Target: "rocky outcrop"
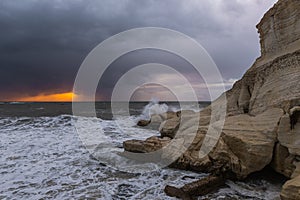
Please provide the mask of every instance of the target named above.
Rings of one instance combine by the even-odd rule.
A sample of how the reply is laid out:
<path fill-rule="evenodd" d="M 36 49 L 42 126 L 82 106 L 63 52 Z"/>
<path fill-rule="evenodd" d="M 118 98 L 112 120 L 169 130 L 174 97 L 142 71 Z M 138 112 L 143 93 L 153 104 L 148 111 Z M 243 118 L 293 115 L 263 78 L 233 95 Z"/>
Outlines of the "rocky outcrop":
<path fill-rule="evenodd" d="M 180 188 L 178 188 L 171 186 L 166 186 L 164 192 L 168 195 L 172 197 L 175 197 L 180 198 L 186 200 L 192 200 L 192 196 L 197 196 L 204 195 L 217 189 L 221 186 L 223 186 L 225 182 L 223 178 L 224 177 L 216 176 L 208 176 L 203 179 L 187 184 Z"/>
<path fill-rule="evenodd" d="M 288 152 L 284 152 L 283 155 L 282 163 L 279 163 L 274 167 L 276 171 L 285 175 L 292 179 L 285 183 L 282 190 L 281 197 L 284 200 L 293 200 L 300 199 L 300 107 L 297 106 L 290 109 L 289 113 L 286 113 L 281 119 L 278 130 L 278 140 L 281 145 L 288 150 Z"/>
<path fill-rule="evenodd" d="M 266 13 L 261 21 L 257 26 L 258 30 L 260 34 L 261 54 L 263 58 L 270 57 L 277 57 L 286 53 L 294 51 L 298 49 L 300 44 L 299 37 L 300 39 L 300 26 L 299 22 L 300 16 L 299 10 L 300 8 L 298 0 L 288 1 L 284 0 L 280 0 L 277 4 Z"/>
<path fill-rule="evenodd" d="M 221 97 L 212 103 L 217 111 L 225 104 L 227 105 L 226 119 L 220 137 L 212 150 L 206 156 L 202 157 L 200 151 L 210 126 L 217 127 L 221 124 L 218 114 L 212 116 L 212 106 L 208 106 L 199 113 L 191 113 L 183 115 L 179 113 L 168 118 L 161 124 L 159 129 L 162 136 L 179 143 L 187 139 L 195 128 L 197 133 L 186 150 L 171 166 L 183 169 L 207 172 L 227 178 L 242 179 L 254 172 L 259 171 L 269 165 L 276 171 L 290 179 L 282 188 L 281 198 L 285 200 L 300 199 L 299 187 L 300 179 L 300 61 L 300 0 L 279 0 L 265 15 L 257 27 L 260 34 L 261 55 L 241 79 L 235 83 L 231 90 L 227 91 L 222 97 L 226 96 L 227 102 Z M 167 152 L 167 156 L 162 153 L 162 159 L 172 156 L 172 152 Z M 132 146 L 124 144 L 125 150 L 131 151 Z M 173 192 L 177 190 L 170 187 Z M 139 149 L 145 148 L 140 145 Z"/>
<path fill-rule="evenodd" d="M 167 145 L 170 141 L 171 139 L 167 137 L 160 138 L 155 136 L 149 138 L 144 141 L 138 140 L 129 140 L 124 142 L 123 144 L 123 148 L 127 151 L 137 153 L 147 153 L 156 151 L 162 148 Z"/>
<path fill-rule="evenodd" d="M 266 111 L 254 117 L 246 114 L 240 115 L 235 116 L 227 118 L 223 129 L 221 138 L 231 151 L 234 156 L 230 156 L 229 158 L 234 158 L 238 161 L 238 165 L 235 167 L 233 162 L 230 167 L 231 167 L 233 173 L 239 178 L 243 178 L 247 177 L 250 173 L 261 170 L 271 162 L 272 158 L 273 151 L 274 145 L 276 141 L 276 137 L 277 125 L 283 113 L 282 109 L 274 108 Z M 219 159 L 223 155 L 219 155 L 214 159 Z M 227 163 L 230 163 L 230 159 Z"/>
<path fill-rule="evenodd" d="M 281 199 L 284 200 L 296 200 L 300 199 L 300 176 L 298 176 L 293 179 L 289 181 L 286 182 L 283 186 L 282 192 L 281 195 Z"/>
<path fill-rule="evenodd" d="M 180 118 L 179 117 L 175 117 L 170 119 L 169 119 L 161 123 L 160 127 L 159 128 L 159 132 L 160 132 L 162 137 L 168 137 L 172 139 L 174 138 L 179 127 L 180 122 Z"/>
<path fill-rule="evenodd" d="M 283 146 L 279 143 L 278 143 L 275 145 L 273 159 L 271 165 L 272 168 L 277 172 L 287 177 L 291 177 L 295 169 L 295 165 L 293 164 L 294 158 L 294 156 L 289 153 L 288 148 Z"/>
<path fill-rule="evenodd" d="M 300 155 L 300 107 L 298 106 L 293 108 L 292 108 L 289 113 L 285 114 L 282 118 L 279 125 L 278 134 L 278 139 L 280 143 L 281 144 L 289 149 L 289 152 L 294 155 Z"/>
<path fill-rule="evenodd" d="M 162 122 L 166 121 L 165 120 L 177 118 L 181 115 L 181 111 L 177 112 L 173 112 L 169 111 L 168 112 L 160 114 L 154 114 L 150 116 L 150 119 L 141 119 L 137 122 L 137 126 L 144 127 L 148 126 L 153 129 L 154 128 L 158 128 Z"/>
<path fill-rule="evenodd" d="M 152 122 L 150 120 L 146 120 L 142 119 L 143 120 L 139 120 L 137 124 L 139 126 L 143 127 L 147 126 Z"/>
<path fill-rule="evenodd" d="M 265 112 L 256 116 L 251 116 L 247 114 L 242 114 L 235 116 L 227 117 L 222 131 L 222 134 L 215 148 L 205 157 L 201 159 L 199 157 L 201 147 L 207 131 L 208 126 L 200 126 L 196 136 L 191 144 L 183 155 L 179 157 L 177 161 L 172 166 L 183 169 L 208 172 L 225 171 L 230 170 L 234 177 L 241 179 L 247 177 L 250 173 L 261 170 L 272 161 L 272 155 L 277 135 L 276 133 L 278 124 L 283 113 L 282 109 L 278 108 L 274 108 L 268 110 Z M 124 148 L 126 151 L 146 153 L 155 151 L 167 145 L 173 137 L 174 135 L 171 137 L 165 137 L 161 138 L 155 137 L 151 137 L 145 141 L 135 140 L 124 141 Z M 173 140 L 180 140 L 187 136 L 193 128 L 194 120 L 191 118 L 182 121 L 183 124 L 178 131 L 180 131 L 180 136 Z M 165 129 L 161 129 L 162 133 L 161 136 L 166 135 L 165 130 L 169 131 L 168 133 L 176 134 L 175 129 L 178 128 L 179 120 L 175 118 L 176 124 L 171 123 L 172 119 L 167 120 L 166 123 L 162 123 L 162 126 L 166 126 Z M 169 157 L 173 155 L 167 152 L 165 157 Z"/>

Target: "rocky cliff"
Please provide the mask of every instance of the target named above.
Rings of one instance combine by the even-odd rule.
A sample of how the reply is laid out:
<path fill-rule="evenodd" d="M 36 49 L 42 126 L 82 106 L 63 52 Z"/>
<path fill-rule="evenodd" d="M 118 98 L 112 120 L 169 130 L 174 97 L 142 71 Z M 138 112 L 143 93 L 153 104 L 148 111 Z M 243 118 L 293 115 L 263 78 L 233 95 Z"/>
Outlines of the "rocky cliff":
<path fill-rule="evenodd" d="M 172 166 L 178 168 L 218 174 L 222 173 L 227 178 L 242 179 L 254 172 L 259 171 L 269 165 L 276 171 L 290 179 L 282 188 L 281 198 L 285 200 L 293 200 L 300 199 L 300 70 L 300 0 L 279 0 L 264 16 L 257 26 L 260 35 L 261 55 L 241 79 L 234 84 L 233 88 L 225 93 L 227 102 L 220 98 L 212 103 L 217 107 L 227 104 L 226 120 L 220 137 L 214 149 L 204 158 L 199 158 L 199 152 L 211 120 L 214 124 L 218 126 L 218 116 L 211 116 L 211 105 L 198 113 L 191 113 L 183 118 L 179 115 L 175 115 L 171 118 L 166 118 L 159 129 L 163 137 L 144 141 L 124 141 L 125 150 L 136 152 L 149 152 L 157 150 L 150 143 L 154 141 L 160 148 L 166 145 L 172 140 L 180 140 L 189 135 L 193 126 L 197 127 L 197 134 L 192 143 Z M 179 131 L 183 138 L 173 138 Z M 195 121 L 195 115 L 200 115 L 200 121 Z M 182 128 L 178 129 L 180 123 Z"/>

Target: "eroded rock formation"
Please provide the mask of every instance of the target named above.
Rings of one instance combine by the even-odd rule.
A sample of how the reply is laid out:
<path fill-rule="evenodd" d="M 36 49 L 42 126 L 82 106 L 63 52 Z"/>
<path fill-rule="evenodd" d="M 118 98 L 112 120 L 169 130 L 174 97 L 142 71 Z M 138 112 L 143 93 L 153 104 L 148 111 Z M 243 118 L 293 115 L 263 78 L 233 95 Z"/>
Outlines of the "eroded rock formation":
<path fill-rule="evenodd" d="M 300 199 L 300 70 L 300 0 L 279 0 L 265 15 L 257 27 L 260 34 L 261 55 L 241 79 L 234 84 L 233 88 L 225 93 L 228 102 L 224 102 L 222 97 L 213 102 L 215 109 L 227 103 L 226 120 L 220 137 L 216 145 L 207 156 L 200 158 L 199 152 L 207 132 L 211 119 L 218 119 L 218 116 L 211 116 L 213 106 L 209 106 L 198 113 L 190 113 L 183 118 L 178 114 L 173 114 L 160 125 L 160 132 L 164 139 L 156 138 L 159 147 L 163 147 L 173 141 L 185 140 L 196 127 L 197 133 L 191 144 L 172 166 L 183 169 L 220 174 L 226 178 L 242 179 L 254 172 L 259 171 L 269 165 L 276 171 L 290 179 L 283 187 L 281 195 L 282 200 L 293 200 Z M 126 151 L 144 152 L 146 147 L 151 145 L 151 139 L 144 141 L 125 142 L 124 147 Z M 220 123 L 216 120 L 212 120 L 215 127 Z M 200 115 L 200 121 L 195 119 L 195 115 Z M 145 151 L 157 150 L 149 148 Z M 179 132 L 181 137 L 175 137 Z"/>

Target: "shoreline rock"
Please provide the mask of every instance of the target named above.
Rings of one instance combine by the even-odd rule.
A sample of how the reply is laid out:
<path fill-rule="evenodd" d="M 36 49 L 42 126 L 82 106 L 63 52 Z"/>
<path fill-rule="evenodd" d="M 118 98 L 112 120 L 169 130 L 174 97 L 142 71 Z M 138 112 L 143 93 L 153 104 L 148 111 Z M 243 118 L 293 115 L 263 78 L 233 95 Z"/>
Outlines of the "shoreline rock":
<path fill-rule="evenodd" d="M 281 191 L 281 196 L 280 196 L 282 200 L 298 200 L 300 196 L 300 176 L 297 176 L 297 177 L 286 182 L 283 186 L 282 193 Z"/>
<path fill-rule="evenodd" d="M 179 188 L 172 186 L 167 185 L 164 190 L 164 191 L 168 196 L 175 197 L 186 200 L 191 200 L 193 197 L 205 195 L 220 188 L 221 186 L 225 185 L 225 180 L 223 177 L 219 176 L 215 176 L 211 175 L 202 179 L 187 184 L 180 188 Z"/>
<path fill-rule="evenodd" d="M 171 141 L 188 140 L 193 130 L 197 133 L 190 145 L 182 155 L 169 166 L 181 169 L 212 173 L 211 175 L 225 178 L 243 180 L 251 174 L 260 171 L 269 165 L 277 172 L 291 179 L 285 183 L 282 189 L 281 196 L 282 200 L 296 200 L 300 198 L 300 79 L 300 0 L 279 0 L 264 16 L 257 26 L 260 35 L 261 55 L 241 79 L 235 83 L 231 89 L 222 95 L 226 95 L 226 103 L 220 97 L 212 103 L 217 110 L 226 104 L 227 110 L 225 121 L 220 137 L 212 150 L 204 157 L 200 157 L 200 149 L 204 142 L 209 126 L 218 127 L 222 124 L 218 115 L 212 116 L 212 106 L 208 106 L 198 113 L 184 111 L 173 114 L 165 114 L 170 117 L 160 117 L 161 121 L 160 128 L 161 137 L 154 138 L 141 141 L 124 142 L 125 151 L 150 152 L 168 145 Z M 170 194 L 176 193 L 184 199 L 194 195 L 183 192 L 183 188 L 168 187 L 166 192 Z M 162 159 L 172 156 L 172 152 L 166 152 L 167 154 L 162 153 Z M 168 138 L 167 142 L 163 143 L 163 138 Z"/>

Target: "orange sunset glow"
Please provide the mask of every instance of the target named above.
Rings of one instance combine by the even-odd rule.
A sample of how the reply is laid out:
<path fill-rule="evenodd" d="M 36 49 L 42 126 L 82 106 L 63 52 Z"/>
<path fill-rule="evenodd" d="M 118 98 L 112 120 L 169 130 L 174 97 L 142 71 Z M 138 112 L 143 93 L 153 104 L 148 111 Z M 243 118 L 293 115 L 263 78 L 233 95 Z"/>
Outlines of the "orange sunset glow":
<path fill-rule="evenodd" d="M 73 98 L 75 94 L 73 92 L 69 92 L 67 93 L 49 94 L 50 95 L 41 94 L 36 96 L 30 97 L 25 97 L 17 99 L 17 101 L 28 102 L 68 102 L 72 101 L 72 97 Z"/>

